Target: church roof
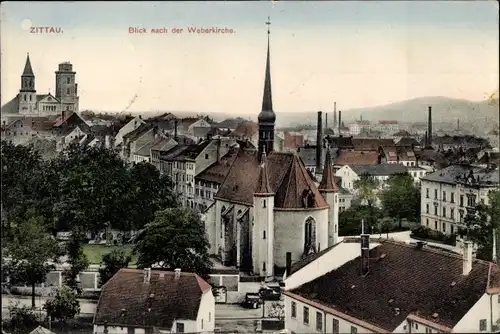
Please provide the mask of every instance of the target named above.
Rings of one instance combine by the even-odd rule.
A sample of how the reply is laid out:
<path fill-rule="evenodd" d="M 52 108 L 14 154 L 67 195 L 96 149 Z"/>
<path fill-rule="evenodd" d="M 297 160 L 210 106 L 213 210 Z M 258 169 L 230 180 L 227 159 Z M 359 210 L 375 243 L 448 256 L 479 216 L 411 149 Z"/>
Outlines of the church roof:
<path fill-rule="evenodd" d="M 34 77 L 34 75 L 31 64 L 29 56 L 29 53 L 27 56 L 25 65 L 22 76 L 25 76 Z"/>
<path fill-rule="evenodd" d="M 282 209 L 316 209 L 329 207 L 323 197 L 308 174 L 304 164 L 298 155 L 291 153 L 271 152 L 267 158 L 267 163 L 266 163 L 270 187 L 275 194 L 275 208 Z M 257 152 L 246 150 L 240 150 L 217 194 L 214 198 L 230 202 L 241 203 L 247 205 L 253 205 L 253 197 L 254 191 L 258 189 L 259 179 L 261 169 L 257 157 Z M 304 200 L 310 195 L 311 201 Z"/>
<path fill-rule="evenodd" d="M 269 29 L 268 31 L 268 37 L 267 56 L 266 61 L 265 80 L 263 97 L 261 113 L 258 115 L 258 119 L 259 123 L 274 123 L 276 119 L 276 116 L 273 110 L 272 99 L 271 83 L 270 62 L 270 56 L 269 33 Z"/>
<path fill-rule="evenodd" d="M 330 149 L 327 149 L 322 179 L 318 188 L 322 191 L 333 192 L 335 192 L 339 190 L 336 184 L 334 179 L 334 175 L 332 169 L 332 165 L 331 154 Z"/>
<path fill-rule="evenodd" d="M 269 195 L 274 194 L 269 184 L 269 181 L 267 167 L 267 159 L 265 151 L 264 151 L 262 155 L 262 160 L 260 168 L 258 184 L 254 194 L 263 195 Z"/>

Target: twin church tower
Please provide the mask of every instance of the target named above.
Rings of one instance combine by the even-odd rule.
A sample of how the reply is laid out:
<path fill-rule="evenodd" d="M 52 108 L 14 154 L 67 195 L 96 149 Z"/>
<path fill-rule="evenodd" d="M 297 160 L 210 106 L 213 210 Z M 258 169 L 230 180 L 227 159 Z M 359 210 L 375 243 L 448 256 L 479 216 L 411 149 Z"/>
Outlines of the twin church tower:
<path fill-rule="evenodd" d="M 44 94 L 37 94 L 35 80 L 35 76 L 31 64 L 29 54 L 26 59 L 24 70 L 21 76 L 21 88 L 17 97 L 18 103 L 18 113 L 24 115 L 40 116 L 68 114 L 78 111 L 79 102 L 78 91 L 78 85 L 75 81 L 76 72 L 73 70 L 73 66 L 70 62 L 65 62 L 58 65 L 58 70 L 55 72 L 56 76 L 56 84 L 55 95 L 50 93 Z"/>

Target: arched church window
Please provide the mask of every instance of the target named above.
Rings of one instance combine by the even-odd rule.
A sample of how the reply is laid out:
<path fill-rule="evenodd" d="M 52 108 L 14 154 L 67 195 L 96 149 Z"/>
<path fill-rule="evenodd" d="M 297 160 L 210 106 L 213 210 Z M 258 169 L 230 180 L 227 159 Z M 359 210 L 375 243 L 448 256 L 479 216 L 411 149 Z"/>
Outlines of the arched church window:
<path fill-rule="evenodd" d="M 263 239 L 266 239 L 266 232 L 264 229 L 263 234 Z"/>
<path fill-rule="evenodd" d="M 30 101 L 32 101 L 32 95 L 30 95 Z"/>
<path fill-rule="evenodd" d="M 311 249 L 314 249 L 316 242 L 316 225 L 315 221 L 312 217 L 308 217 L 306 221 L 304 226 L 305 232 L 305 252 L 307 252 Z"/>
<path fill-rule="evenodd" d="M 263 208 L 266 208 L 266 200 L 263 200 Z"/>
<path fill-rule="evenodd" d="M 28 96 L 24 95 L 24 101 L 27 101 L 27 97 Z"/>
<path fill-rule="evenodd" d="M 226 210 L 226 208 L 224 205 L 221 210 L 221 214 L 220 229 L 220 238 L 223 238 L 224 223 L 224 219 L 223 215 Z"/>
<path fill-rule="evenodd" d="M 266 262 L 263 262 L 263 270 L 265 273 L 266 269 Z"/>

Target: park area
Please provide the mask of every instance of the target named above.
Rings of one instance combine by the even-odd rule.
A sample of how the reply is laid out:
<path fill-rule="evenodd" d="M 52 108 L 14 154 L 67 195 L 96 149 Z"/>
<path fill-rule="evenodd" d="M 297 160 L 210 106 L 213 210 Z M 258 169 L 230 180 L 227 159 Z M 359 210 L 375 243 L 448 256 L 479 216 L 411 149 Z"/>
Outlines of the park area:
<path fill-rule="evenodd" d="M 94 265 L 102 263 L 103 256 L 108 253 L 112 252 L 113 250 L 120 249 L 124 250 L 128 254 L 132 256 L 132 260 L 130 265 L 135 266 L 137 258 L 135 255 L 132 255 L 133 248 L 134 246 L 132 244 L 122 245 L 109 245 L 89 244 L 85 244 L 83 248 L 84 253 L 89 261 L 89 263 Z"/>

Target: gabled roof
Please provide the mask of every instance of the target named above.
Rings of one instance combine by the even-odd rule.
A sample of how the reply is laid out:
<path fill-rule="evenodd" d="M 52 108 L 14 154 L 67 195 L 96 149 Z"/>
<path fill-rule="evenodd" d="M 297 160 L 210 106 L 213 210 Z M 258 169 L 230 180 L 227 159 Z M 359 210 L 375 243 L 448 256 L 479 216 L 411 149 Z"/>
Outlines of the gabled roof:
<path fill-rule="evenodd" d="M 46 94 L 37 94 L 36 97 L 37 102 L 39 102 L 47 97 L 49 97 L 50 96 L 53 100 L 54 98 L 54 102 L 56 102 L 60 103 L 60 100 L 55 97 L 50 93 Z"/>
<path fill-rule="evenodd" d="M 291 153 L 271 152 L 267 158 L 267 163 L 270 188 L 275 192 L 274 205 L 276 209 L 299 209 L 303 210 L 312 209 L 327 208 L 328 205 L 307 172 L 304 164 L 299 156 Z M 253 206 L 253 193 L 257 189 L 260 171 L 259 164 L 256 151 L 240 150 L 217 194 L 215 198 L 234 203 L 240 203 Z"/>
<path fill-rule="evenodd" d="M 175 274 L 172 272 L 151 270 L 150 283 L 144 283 L 144 274 L 142 269 L 122 269 L 109 280 L 102 288 L 101 295 L 95 312 L 94 324 L 101 325 L 107 322 L 108 326 L 139 327 L 151 329 L 153 326 L 170 329 L 175 320 L 196 320 L 203 293 L 211 291 L 211 286 L 196 274 L 192 273 L 181 273 L 179 278 L 175 280 Z"/>
<path fill-rule="evenodd" d="M 140 137 L 152 129 L 153 129 L 154 125 L 154 124 L 143 123 L 138 127 L 132 131 L 123 136 L 123 141 L 129 140 L 127 141 L 132 142 Z"/>
<path fill-rule="evenodd" d="M 229 136 L 234 137 L 251 137 L 257 133 L 258 131 L 258 124 L 254 122 L 250 121 L 243 121 L 237 126 L 235 130 L 231 132 Z"/>
<path fill-rule="evenodd" d="M 237 156 L 239 148 L 235 147 L 232 147 L 227 154 L 222 157 L 219 162 L 216 162 L 208 167 L 207 169 L 196 175 L 196 179 L 205 181 L 209 182 L 213 182 L 218 184 L 222 184 L 228 173 L 232 164 Z"/>
<path fill-rule="evenodd" d="M 369 250 L 370 266 L 369 273 L 363 277 L 360 272 L 361 264 L 361 256 L 322 276 L 289 292 L 387 331 L 392 332 L 411 314 L 448 328 L 452 329 L 489 289 L 500 289 L 500 267 L 481 260 L 474 260 L 471 272 L 467 275 L 462 275 L 463 261 L 462 256 L 441 250 L 435 250 L 425 247 L 419 250 L 416 246 L 390 241 L 382 241 L 381 245 Z"/>
<path fill-rule="evenodd" d="M 236 117 L 238 118 L 229 118 L 216 124 L 215 126 L 218 128 L 223 128 L 236 129 L 236 127 L 242 122 L 246 120 L 240 117 Z"/>
<path fill-rule="evenodd" d="M 151 148 L 157 143 L 159 139 L 158 139 L 151 141 L 140 147 L 134 154 L 139 156 L 148 157 L 151 155 Z"/>
<path fill-rule="evenodd" d="M 390 175 L 400 174 L 408 172 L 407 167 L 401 164 L 397 163 L 393 163 L 389 164 L 365 165 L 348 165 L 358 176 L 366 174 L 373 176 L 392 176 Z"/>
<path fill-rule="evenodd" d="M 44 327 L 40 326 L 39 326 L 29 333 L 30 334 L 55 334 L 55 333 L 51 331 Z"/>
<path fill-rule="evenodd" d="M 337 157 L 334 162 L 335 165 L 342 165 L 363 164 L 372 164 L 374 165 L 379 163 L 379 153 L 376 151 L 341 151 Z"/>
<path fill-rule="evenodd" d="M 25 66 L 23 71 L 22 76 L 34 77 L 34 75 L 31 64 L 29 56 L 29 54 L 28 53 L 26 60 Z"/>
<path fill-rule="evenodd" d="M 60 116 L 54 124 L 54 127 L 59 127 L 72 119 L 76 119 L 80 120 L 83 127 L 87 127 L 90 128 L 89 124 L 82 118 L 78 112 L 72 112 L 63 119 L 62 116 L 61 118 Z"/>
<path fill-rule="evenodd" d="M 15 97 L 6 103 L 2 106 L 1 107 L 1 114 L 4 115 L 11 115 L 18 114 L 19 110 L 19 94 L 17 94 L 16 97 Z"/>

